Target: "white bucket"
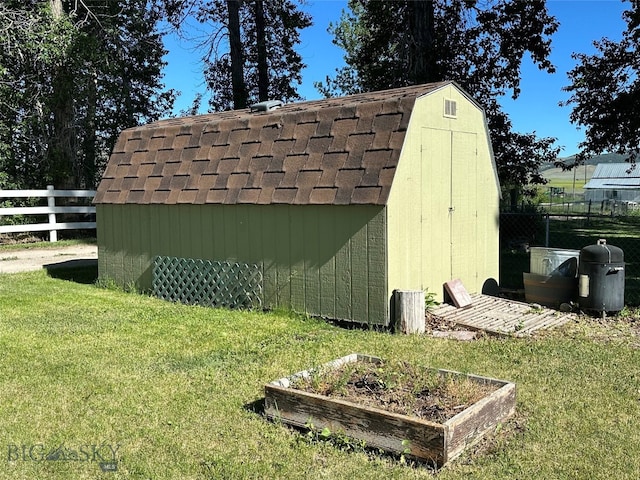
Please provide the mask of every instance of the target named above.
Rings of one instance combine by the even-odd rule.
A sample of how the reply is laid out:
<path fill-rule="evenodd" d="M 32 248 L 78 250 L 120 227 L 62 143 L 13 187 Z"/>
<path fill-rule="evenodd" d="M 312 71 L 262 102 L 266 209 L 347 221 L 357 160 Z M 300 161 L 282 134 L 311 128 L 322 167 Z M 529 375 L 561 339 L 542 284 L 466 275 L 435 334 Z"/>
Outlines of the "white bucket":
<path fill-rule="evenodd" d="M 580 251 L 576 250 L 563 249 L 540 247 L 530 247 L 530 273 L 545 276 L 554 276 L 577 277 L 578 262 Z"/>

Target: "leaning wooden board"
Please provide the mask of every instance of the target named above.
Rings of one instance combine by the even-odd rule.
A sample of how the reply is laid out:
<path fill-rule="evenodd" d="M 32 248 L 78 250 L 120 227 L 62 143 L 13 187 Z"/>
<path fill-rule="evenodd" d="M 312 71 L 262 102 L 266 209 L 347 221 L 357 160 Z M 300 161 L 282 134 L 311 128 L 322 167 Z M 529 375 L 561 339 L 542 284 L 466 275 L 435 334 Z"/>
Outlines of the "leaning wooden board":
<path fill-rule="evenodd" d="M 290 388 L 292 379 L 308 376 L 311 372 L 305 371 L 271 382 L 265 386 L 265 413 L 268 418 L 302 428 L 312 425 L 317 429 L 327 428 L 332 432 L 339 432 L 364 442 L 368 446 L 399 454 L 407 454 L 440 467 L 458 456 L 468 447 L 478 441 L 488 432 L 515 413 L 516 389 L 513 383 L 495 379 L 444 370 L 438 370 L 443 375 L 466 376 L 476 382 L 494 384 L 498 389 L 442 424 L 432 422 L 375 408 L 362 406 L 351 402 L 327 397 Z M 321 368 L 337 367 L 348 362 L 380 362 L 380 358 L 358 354 L 352 354 L 329 363 Z"/>

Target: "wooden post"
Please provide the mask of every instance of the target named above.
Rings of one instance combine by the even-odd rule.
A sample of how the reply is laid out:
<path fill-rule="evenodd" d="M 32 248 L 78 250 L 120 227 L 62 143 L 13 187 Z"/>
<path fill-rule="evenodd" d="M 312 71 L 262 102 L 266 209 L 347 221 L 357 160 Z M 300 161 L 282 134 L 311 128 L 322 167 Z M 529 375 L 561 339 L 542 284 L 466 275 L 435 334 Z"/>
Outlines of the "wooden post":
<path fill-rule="evenodd" d="M 423 291 L 401 290 L 394 290 L 395 316 L 395 322 L 396 330 L 406 334 L 421 334 L 425 332 L 425 295 Z"/>
<path fill-rule="evenodd" d="M 54 209 L 55 207 L 54 186 L 48 184 L 47 189 L 47 202 L 49 208 Z M 56 223 L 56 215 L 53 209 L 48 215 L 49 223 L 53 227 Z M 50 242 L 57 242 L 57 230 L 50 230 L 49 233 L 50 239 L 49 237 Z"/>

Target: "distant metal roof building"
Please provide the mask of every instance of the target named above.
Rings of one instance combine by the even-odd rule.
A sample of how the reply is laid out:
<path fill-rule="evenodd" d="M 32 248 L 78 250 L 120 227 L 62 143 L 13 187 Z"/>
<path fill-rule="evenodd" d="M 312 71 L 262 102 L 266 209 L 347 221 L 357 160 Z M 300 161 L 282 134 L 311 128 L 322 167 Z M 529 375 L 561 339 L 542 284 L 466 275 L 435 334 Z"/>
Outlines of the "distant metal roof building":
<path fill-rule="evenodd" d="M 607 164 L 598 164 L 591 179 L 582 187 L 586 190 L 593 189 L 614 189 L 618 190 L 631 189 L 640 189 L 640 167 L 634 164 L 626 163 L 609 163 Z"/>

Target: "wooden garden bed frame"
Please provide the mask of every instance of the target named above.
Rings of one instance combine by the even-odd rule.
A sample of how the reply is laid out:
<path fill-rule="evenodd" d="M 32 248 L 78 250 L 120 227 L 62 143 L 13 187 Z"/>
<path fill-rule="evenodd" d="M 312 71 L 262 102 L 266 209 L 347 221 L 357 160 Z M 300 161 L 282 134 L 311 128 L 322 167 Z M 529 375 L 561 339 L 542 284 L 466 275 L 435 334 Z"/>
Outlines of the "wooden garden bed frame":
<path fill-rule="evenodd" d="M 302 371 L 265 385 L 265 413 L 267 417 L 297 427 L 306 428 L 310 425 L 317 429 L 327 428 L 332 432 L 339 432 L 358 440 L 364 441 L 366 446 L 397 454 L 404 454 L 441 467 L 456 457 L 515 413 L 516 391 L 515 384 L 507 381 L 439 369 L 441 375 L 464 376 L 476 382 L 497 386 L 495 391 L 443 423 L 436 423 L 409 416 L 389 412 L 381 409 L 362 406 L 351 402 L 297 390 L 291 387 L 292 380 L 310 375 L 312 371 Z M 351 354 L 328 363 L 321 368 L 336 368 L 346 363 L 357 362 L 381 362 L 380 358 L 359 354 Z"/>

